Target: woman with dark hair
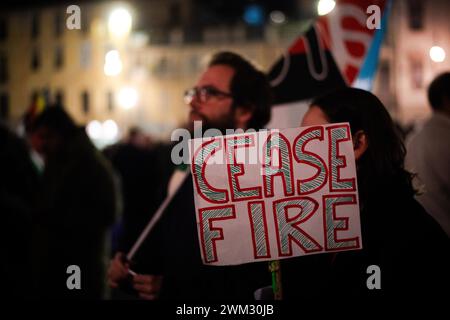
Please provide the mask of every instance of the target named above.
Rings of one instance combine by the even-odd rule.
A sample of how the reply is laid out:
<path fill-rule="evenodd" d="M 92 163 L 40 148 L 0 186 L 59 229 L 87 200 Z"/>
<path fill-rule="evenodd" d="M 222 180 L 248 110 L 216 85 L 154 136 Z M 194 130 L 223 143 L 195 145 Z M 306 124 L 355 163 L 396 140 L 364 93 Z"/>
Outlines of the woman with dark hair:
<path fill-rule="evenodd" d="M 438 293 L 449 286 L 449 278 L 447 274 L 450 269 L 446 257 L 449 252 L 449 240 L 441 228 L 413 198 L 414 192 L 411 181 L 412 175 L 404 169 L 405 148 L 386 109 L 377 97 L 367 91 L 351 88 L 346 88 L 315 99 L 303 119 L 301 126 L 307 126 L 341 122 L 349 122 L 352 133 L 357 170 L 362 240 L 362 250 L 342 252 L 301 258 L 285 261 L 282 266 L 283 270 L 285 298 L 296 297 L 296 290 L 309 290 L 309 285 L 313 294 L 324 295 L 346 294 L 355 296 L 388 294 L 419 295 Z M 371 277 L 373 265 L 379 267 L 380 282 L 373 289 Z M 302 279 L 292 273 L 299 273 L 300 269 L 302 274 L 308 274 L 308 279 Z"/>
<path fill-rule="evenodd" d="M 358 185 L 361 198 L 368 200 L 369 195 L 380 196 L 371 192 L 377 190 L 388 181 L 398 184 L 398 190 L 409 196 L 414 194 L 411 179 L 411 174 L 404 169 L 404 160 L 406 152 L 403 142 L 389 114 L 379 99 L 369 92 L 360 89 L 346 88 L 317 98 L 312 102 L 309 110 L 303 119 L 302 126 L 313 125 L 321 117 L 323 123 L 349 122 L 353 136 L 358 172 Z"/>

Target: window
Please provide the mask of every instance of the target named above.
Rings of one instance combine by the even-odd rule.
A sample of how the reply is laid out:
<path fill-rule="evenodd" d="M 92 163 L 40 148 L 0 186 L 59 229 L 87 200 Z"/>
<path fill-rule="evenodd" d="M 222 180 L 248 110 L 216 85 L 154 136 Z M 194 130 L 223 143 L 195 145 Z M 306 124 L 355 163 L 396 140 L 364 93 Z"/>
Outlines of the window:
<path fill-rule="evenodd" d="M 386 59 L 380 59 L 379 64 L 379 70 L 376 79 L 375 88 L 375 92 L 380 99 L 386 107 L 390 110 L 394 110 L 396 104 L 395 101 L 395 97 L 392 92 L 391 87 L 391 69 L 390 60 Z"/>
<path fill-rule="evenodd" d="M 30 95 L 30 105 L 34 104 L 37 101 L 39 94 L 38 90 L 33 90 Z"/>
<path fill-rule="evenodd" d="M 423 67 L 422 62 L 421 60 L 417 58 L 413 58 L 410 63 L 411 85 L 413 89 L 419 89 L 423 88 Z"/>
<path fill-rule="evenodd" d="M 410 29 L 415 30 L 419 30 L 423 29 L 424 11 L 424 4 L 422 0 L 408 0 L 408 9 L 409 25 Z"/>
<path fill-rule="evenodd" d="M 155 67 L 155 68 L 154 72 L 159 76 L 163 76 L 167 74 L 168 72 L 169 66 L 168 59 L 165 57 L 161 57 L 158 63 Z"/>
<path fill-rule="evenodd" d="M 2 52 L 1 54 L 0 52 L 0 84 L 5 84 L 8 80 L 9 77 L 8 72 L 8 67 L 7 58 L 6 54 Z"/>
<path fill-rule="evenodd" d="M 32 15 L 31 20 L 31 37 L 32 39 L 36 39 L 39 35 L 40 31 L 39 24 L 39 17 L 37 13 L 36 13 Z"/>
<path fill-rule="evenodd" d="M 54 35 L 57 39 L 58 38 L 62 35 L 64 26 L 63 24 L 64 22 L 60 13 L 58 12 L 56 12 L 54 18 Z"/>
<path fill-rule="evenodd" d="M 55 69 L 60 69 L 63 67 L 64 63 L 64 51 L 62 45 L 58 45 L 55 47 L 54 54 L 54 65 Z"/>
<path fill-rule="evenodd" d="M 80 67 L 83 69 L 88 69 L 91 63 L 91 45 L 89 41 L 83 41 L 80 47 Z"/>
<path fill-rule="evenodd" d="M 264 35 L 264 27 L 262 26 L 253 26 L 250 25 L 246 26 L 246 36 L 247 40 L 259 40 L 263 39 Z"/>
<path fill-rule="evenodd" d="M 83 35 L 89 35 L 90 23 L 90 18 L 88 15 L 89 10 L 85 10 L 81 12 L 81 31 Z"/>
<path fill-rule="evenodd" d="M 9 101 L 9 97 L 7 93 L 1 93 L 0 96 L 0 119 L 8 120 L 10 111 Z"/>
<path fill-rule="evenodd" d="M 183 38 L 185 42 L 190 43 L 201 43 L 203 40 L 203 34 L 202 30 L 199 27 L 193 26 L 183 30 Z"/>
<path fill-rule="evenodd" d="M 167 116 L 169 113 L 170 115 L 170 109 L 171 105 L 170 96 L 168 91 L 162 90 L 160 94 L 160 105 L 161 110 L 164 110 L 164 114 Z"/>
<path fill-rule="evenodd" d="M 89 113 L 90 109 L 89 93 L 87 91 L 83 91 L 81 96 L 82 102 L 82 111 L 86 116 Z"/>
<path fill-rule="evenodd" d="M 187 61 L 187 70 L 188 74 L 192 74 L 198 72 L 201 66 L 199 56 L 194 54 L 195 55 L 191 55 Z"/>
<path fill-rule="evenodd" d="M 56 105 L 63 106 L 64 104 L 64 93 L 62 89 L 58 89 L 55 94 L 55 103 Z"/>
<path fill-rule="evenodd" d="M 380 62 L 379 72 L 380 76 L 380 83 L 381 89 L 380 91 L 384 93 L 388 93 L 390 90 L 390 66 L 389 61 L 385 60 Z"/>
<path fill-rule="evenodd" d="M 109 113 L 112 113 L 114 110 L 114 96 L 112 91 L 108 91 L 107 94 L 107 109 Z"/>
<path fill-rule="evenodd" d="M 32 50 L 31 57 L 31 67 L 32 71 L 37 71 L 40 67 L 41 62 L 40 61 L 40 53 L 38 48 L 36 47 L 35 46 Z"/>
<path fill-rule="evenodd" d="M 181 15 L 180 4 L 178 3 L 174 3 L 170 5 L 169 12 L 169 26 L 173 27 L 177 26 L 181 24 Z"/>
<path fill-rule="evenodd" d="M 8 34 L 8 30 L 7 19 L 2 17 L 1 19 L 0 17 L 0 41 L 3 41 L 7 39 Z"/>
<path fill-rule="evenodd" d="M 51 92 L 49 87 L 47 86 L 46 86 L 42 88 L 41 92 L 42 98 L 44 102 L 44 105 L 46 105 L 50 103 L 51 97 L 50 92 Z"/>

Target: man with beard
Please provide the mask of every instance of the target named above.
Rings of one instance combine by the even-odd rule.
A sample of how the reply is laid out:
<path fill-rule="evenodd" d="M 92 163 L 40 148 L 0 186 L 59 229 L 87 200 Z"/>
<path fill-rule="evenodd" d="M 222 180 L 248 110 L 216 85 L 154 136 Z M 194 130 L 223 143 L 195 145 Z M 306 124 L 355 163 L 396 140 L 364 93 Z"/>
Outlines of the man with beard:
<path fill-rule="evenodd" d="M 140 275 L 139 261 L 131 267 L 139 273 L 132 277 L 131 283 L 141 298 L 146 299 L 200 300 L 253 299 L 255 290 L 270 283 L 270 275 L 266 263 L 256 263 L 244 265 L 219 267 L 202 265 L 196 223 L 192 180 L 188 176 L 182 184 L 164 214 L 146 241 L 153 243 L 151 252 L 146 253 L 147 259 L 152 262 L 152 270 L 146 270 Z M 214 56 L 194 88 L 186 91 L 185 100 L 191 109 L 189 117 L 191 126 L 195 121 L 202 121 L 202 130 L 217 129 L 224 134 L 226 129 L 260 129 L 269 121 L 271 93 L 269 84 L 265 74 L 258 70 L 250 63 L 239 55 L 229 52 L 219 52 Z M 128 277 L 130 264 L 124 261 L 124 254 L 118 253 L 112 261 L 108 273 L 109 285 L 114 288 L 119 286 L 121 282 Z"/>

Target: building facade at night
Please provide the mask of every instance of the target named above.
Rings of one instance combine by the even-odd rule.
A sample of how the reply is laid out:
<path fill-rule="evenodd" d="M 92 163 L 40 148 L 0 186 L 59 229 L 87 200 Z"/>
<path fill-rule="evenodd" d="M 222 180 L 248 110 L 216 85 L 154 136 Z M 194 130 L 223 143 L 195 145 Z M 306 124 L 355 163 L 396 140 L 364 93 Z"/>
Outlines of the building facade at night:
<path fill-rule="evenodd" d="M 393 1 L 392 13 L 389 20 L 386 38 L 381 51 L 379 67 L 375 84 L 374 91 L 385 103 L 394 118 L 403 125 L 409 125 L 420 122 L 430 115 L 431 111 L 428 103 L 426 90 L 433 78 L 442 72 L 450 70 L 450 21 L 446 15 L 450 10 L 450 2 L 443 0 L 431 1 L 409 0 Z M 441 62 L 434 62 L 430 56 L 430 49 L 434 46 L 440 46 L 448 56 Z"/>
<path fill-rule="evenodd" d="M 265 70 L 269 68 L 307 24 L 307 19 L 302 23 L 295 23 L 290 20 L 250 27 L 243 21 L 233 21 L 201 28 L 196 25 L 196 13 L 199 3 L 195 1 L 172 1 L 154 0 L 145 2 L 131 2 L 125 7 L 133 18 L 133 29 L 126 35 L 118 38 L 109 30 L 108 17 L 118 4 L 106 2 L 95 3 L 81 2 L 81 30 L 69 30 L 66 26 L 67 6 L 36 7 L 0 13 L 0 115 L 15 126 L 38 93 L 51 102 L 61 101 L 80 124 L 86 124 L 93 120 L 101 122 L 111 119 L 117 123 L 122 133 L 130 126 L 138 125 L 158 138 L 168 137 L 171 131 L 185 121 L 188 110 L 183 101 L 183 91 L 193 85 L 209 55 L 218 50 L 232 50 L 245 55 Z M 443 0 L 431 1 L 402 0 L 394 2 L 373 91 L 381 98 L 397 121 L 405 126 L 424 120 L 430 113 L 426 97 L 426 87 L 437 74 L 450 68 L 450 21 L 445 15 L 450 10 L 450 2 Z M 433 62 L 429 52 L 432 46 L 440 46 L 448 56 L 441 62 Z M 298 8 L 306 8 L 305 1 L 299 1 Z"/>

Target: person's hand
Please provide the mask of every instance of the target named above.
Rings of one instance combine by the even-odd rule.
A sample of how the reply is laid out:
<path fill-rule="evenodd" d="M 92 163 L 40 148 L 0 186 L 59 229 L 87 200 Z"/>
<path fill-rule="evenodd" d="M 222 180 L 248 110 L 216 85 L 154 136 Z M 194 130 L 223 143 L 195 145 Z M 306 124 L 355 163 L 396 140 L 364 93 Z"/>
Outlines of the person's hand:
<path fill-rule="evenodd" d="M 147 300 L 154 300 L 158 298 L 160 291 L 163 277 L 160 275 L 150 275 L 136 274 L 133 278 L 133 285 L 134 289 L 138 291 L 140 298 Z"/>
<path fill-rule="evenodd" d="M 112 288 L 117 288 L 122 280 L 126 279 L 127 276 L 129 271 L 129 264 L 126 260 L 124 254 L 120 252 L 118 252 L 111 261 L 108 270 L 107 274 L 108 278 L 108 285 Z"/>

